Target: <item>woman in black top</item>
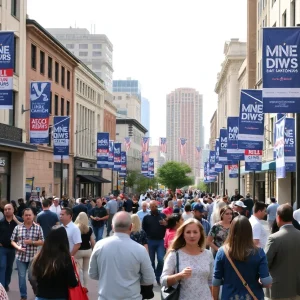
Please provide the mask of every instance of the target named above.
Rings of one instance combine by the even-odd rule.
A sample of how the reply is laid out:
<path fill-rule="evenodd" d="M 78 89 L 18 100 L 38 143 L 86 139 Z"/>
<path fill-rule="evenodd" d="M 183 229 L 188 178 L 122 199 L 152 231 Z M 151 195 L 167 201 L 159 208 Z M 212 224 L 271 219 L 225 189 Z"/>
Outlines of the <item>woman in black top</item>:
<path fill-rule="evenodd" d="M 59 227 L 51 230 L 46 239 L 40 251 L 33 260 L 32 265 L 32 273 L 37 282 L 37 287 L 36 300 L 56 299 L 63 300 L 68 300 L 68 288 L 77 286 L 78 283 L 76 278 L 71 259 L 67 234 L 64 227 Z"/>

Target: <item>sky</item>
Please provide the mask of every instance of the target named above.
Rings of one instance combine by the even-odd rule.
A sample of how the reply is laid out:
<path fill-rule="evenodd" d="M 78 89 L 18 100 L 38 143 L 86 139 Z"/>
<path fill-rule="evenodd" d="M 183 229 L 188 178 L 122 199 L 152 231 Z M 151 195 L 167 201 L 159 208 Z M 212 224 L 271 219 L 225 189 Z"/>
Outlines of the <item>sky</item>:
<path fill-rule="evenodd" d="M 151 144 L 158 144 L 158 138 L 166 136 L 166 95 L 177 88 L 184 87 L 194 88 L 203 95 L 205 142 L 208 143 L 210 132 L 210 120 L 217 106 L 217 95 L 214 91 L 217 76 L 224 58 L 224 43 L 232 38 L 238 38 L 242 41 L 246 41 L 247 18 L 246 11 L 247 0 L 104 0 L 53 0 L 49 1 L 41 0 L 28 0 L 28 17 L 34 19 L 46 28 L 58 28 L 75 27 L 91 29 L 91 24 L 95 25 L 96 33 L 107 35 L 113 45 L 113 79 L 125 79 L 129 77 L 140 81 L 142 86 L 142 96 L 150 100 L 150 126 Z"/>

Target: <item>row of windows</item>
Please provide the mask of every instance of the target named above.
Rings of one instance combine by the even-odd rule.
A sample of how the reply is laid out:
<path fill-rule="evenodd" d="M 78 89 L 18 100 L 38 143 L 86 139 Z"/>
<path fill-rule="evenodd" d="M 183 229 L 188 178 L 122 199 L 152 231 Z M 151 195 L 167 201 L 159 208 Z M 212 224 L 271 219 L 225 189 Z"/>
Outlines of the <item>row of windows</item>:
<path fill-rule="evenodd" d="M 55 83 L 60 83 L 62 87 L 65 87 L 65 83 L 67 88 L 69 90 L 70 90 L 71 78 L 71 74 L 69 70 L 66 71 L 64 66 L 60 67 L 58 62 L 56 60 L 54 63 L 54 77 Z M 47 61 L 47 66 L 46 68 L 46 56 L 44 51 L 40 50 L 39 53 L 39 68 L 40 74 L 45 75 L 46 69 L 47 68 L 47 74 L 48 77 L 51 81 L 53 78 L 53 58 L 50 56 L 48 56 Z M 31 68 L 35 70 L 37 70 L 38 61 L 37 56 L 38 54 L 36 45 L 32 44 L 31 45 Z"/>
<path fill-rule="evenodd" d="M 70 107 L 70 102 L 68 99 L 66 102 L 64 97 L 61 97 L 59 100 L 59 95 L 55 94 L 54 97 L 54 105 L 53 102 L 53 96 L 51 91 L 50 96 L 50 112 L 48 113 L 52 114 L 52 105 L 54 110 L 54 112 L 53 110 L 55 116 L 68 116 L 71 114 Z"/>
<path fill-rule="evenodd" d="M 78 48 L 81 49 L 89 49 L 89 44 L 78 44 Z M 92 49 L 102 49 L 102 44 L 92 44 Z M 75 49 L 75 44 L 66 44 L 66 48 L 69 49 Z"/>
<path fill-rule="evenodd" d="M 92 56 L 94 57 L 98 57 L 102 55 L 102 52 L 100 51 L 92 51 Z M 87 52 L 79 51 L 79 56 L 81 57 L 85 57 L 89 56 L 89 52 Z"/>
<path fill-rule="evenodd" d="M 101 103 L 101 95 L 98 93 L 96 91 L 81 80 L 78 77 L 76 80 L 76 91 L 81 94 L 85 97 L 93 101 L 94 103 L 96 100 L 97 97 L 97 105 L 100 105 Z"/>

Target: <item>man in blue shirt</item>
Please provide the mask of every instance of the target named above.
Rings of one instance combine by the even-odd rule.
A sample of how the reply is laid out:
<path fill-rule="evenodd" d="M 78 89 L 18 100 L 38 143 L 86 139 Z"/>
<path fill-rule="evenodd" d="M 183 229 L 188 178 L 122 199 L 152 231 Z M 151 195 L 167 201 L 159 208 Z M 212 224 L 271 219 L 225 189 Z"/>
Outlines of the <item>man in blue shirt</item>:
<path fill-rule="evenodd" d="M 209 222 L 203 218 L 203 215 L 205 212 L 204 206 L 201 204 L 197 203 L 193 208 L 194 214 L 194 218 L 198 220 L 202 225 L 204 229 L 204 231 L 207 237 L 211 227 Z"/>

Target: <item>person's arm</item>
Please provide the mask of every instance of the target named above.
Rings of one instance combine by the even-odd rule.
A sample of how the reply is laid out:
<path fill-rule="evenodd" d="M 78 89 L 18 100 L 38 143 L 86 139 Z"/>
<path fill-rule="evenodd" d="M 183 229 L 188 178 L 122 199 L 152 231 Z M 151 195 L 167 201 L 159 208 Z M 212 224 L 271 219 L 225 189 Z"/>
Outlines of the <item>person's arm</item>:
<path fill-rule="evenodd" d="M 68 287 L 76 287 L 78 285 L 78 281 L 77 281 L 75 273 L 71 259 L 71 257 L 70 256 L 69 261 L 67 264 L 67 281 Z"/>
<path fill-rule="evenodd" d="M 270 235 L 267 242 L 265 249 L 266 256 L 268 264 L 269 269 L 271 270 L 272 268 L 273 261 L 274 261 L 277 255 L 278 249 L 277 251 L 277 246 L 273 237 Z"/>
<path fill-rule="evenodd" d="M 218 300 L 219 299 L 219 295 L 220 285 L 222 285 L 222 283 L 224 276 L 224 251 L 221 247 L 217 253 L 214 264 L 214 273 L 212 283 L 213 298 L 214 300 Z"/>
<path fill-rule="evenodd" d="M 144 286 L 151 285 L 152 285 L 155 280 L 155 276 L 153 268 L 151 262 L 148 252 L 144 249 L 142 247 L 140 257 L 141 257 L 140 261 L 141 263 L 141 267 L 140 271 L 141 275 L 141 285 L 146 285 Z"/>
<path fill-rule="evenodd" d="M 109 217 L 107 210 L 108 209 L 104 209 L 106 210 L 106 215 L 103 217 L 99 219 L 102 221 L 104 221 L 108 219 Z"/>
<path fill-rule="evenodd" d="M 13 216 L 13 220 L 18 224 L 16 225 L 20 225 L 24 222 L 19 221 L 17 217 L 14 215 Z"/>
<path fill-rule="evenodd" d="M 11 237 L 11 245 L 18 251 L 25 252 L 26 250 L 26 248 L 22 248 L 22 246 L 17 244 L 18 236 L 18 227 L 17 225 L 14 229 L 14 230 Z"/>
<path fill-rule="evenodd" d="M 74 246 L 71 252 L 71 256 L 74 256 L 76 254 L 80 247 L 82 242 L 81 235 L 81 233 L 78 227 L 76 226 L 73 232 L 73 236 L 72 236 L 74 244 Z"/>
<path fill-rule="evenodd" d="M 262 248 L 261 250 L 260 248 L 259 255 L 260 259 L 259 268 L 259 275 L 260 281 L 263 287 L 266 288 L 270 288 L 272 285 L 272 278 L 269 273 L 268 264 L 267 258 L 265 253 Z"/>
<path fill-rule="evenodd" d="M 77 252 L 79 249 L 81 245 L 81 243 L 77 243 L 79 244 L 75 244 L 72 250 L 71 255 L 72 256 L 74 256 Z"/>
<path fill-rule="evenodd" d="M 98 265 L 97 261 L 98 253 L 99 249 L 97 249 L 97 244 L 93 251 L 90 260 L 88 273 L 90 278 L 94 280 L 99 280 L 99 274 L 101 271 L 100 267 Z"/>
<path fill-rule="evenodd" d="M 252 225 L 253 238 L 254 244 L 259 247 L 260 243 L 261 227 L 259 223 L 255 224 L 253 227 Z"/>
<path fill-rule="evenodd" d="M 143 219 L 142 224 L 142 228 L 146 233 L 147 234 L 148 227 L 147 220 L 147 214 Z"/>
<path fill-rule="evenodd" d="M 214 237 L 210 235 L 209 235 L 206 240 L 208 246 L 209 246 L 216 251 L 218 251 L 219 248 L 213 243 Z"/>

